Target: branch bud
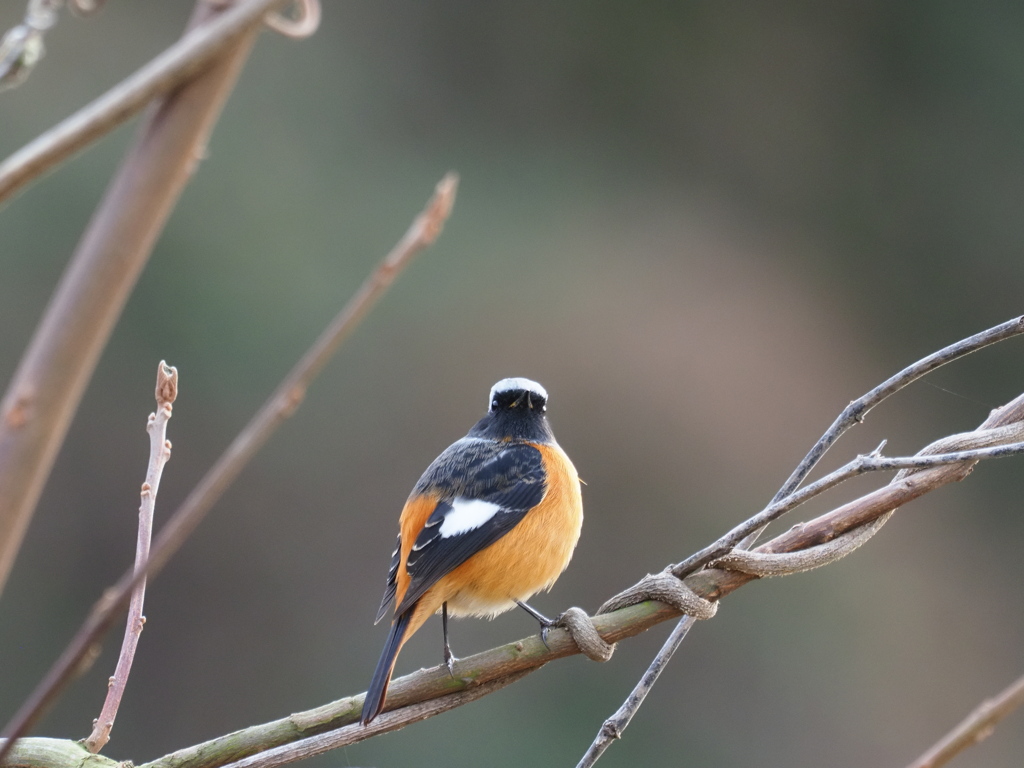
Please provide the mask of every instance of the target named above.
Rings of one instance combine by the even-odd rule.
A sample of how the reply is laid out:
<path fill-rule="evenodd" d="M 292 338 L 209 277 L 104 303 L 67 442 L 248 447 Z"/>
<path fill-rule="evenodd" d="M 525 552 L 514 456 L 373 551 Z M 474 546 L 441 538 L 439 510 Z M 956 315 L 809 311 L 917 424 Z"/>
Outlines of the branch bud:
<path fill-rule="evenodd" d="M 176 368 L 167 365 L 165 361 L 161 361 L 158 367 L 158 371 L 155 395 L 158 405 L 162 407 L 173 403 L 177 396 L 177 388 L 178 374 Z"/>

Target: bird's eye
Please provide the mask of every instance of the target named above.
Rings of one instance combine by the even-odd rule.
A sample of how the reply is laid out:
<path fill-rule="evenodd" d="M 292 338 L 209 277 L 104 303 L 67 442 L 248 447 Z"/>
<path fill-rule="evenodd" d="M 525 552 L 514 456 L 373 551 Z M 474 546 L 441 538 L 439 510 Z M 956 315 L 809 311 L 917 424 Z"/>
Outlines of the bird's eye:
<path fill-rule="evenodd" d="M 497 408 L 499 404 L 497 398 L 496 398 L 492 400 L 491 406 L 494 410 L 495 409 Z"/>

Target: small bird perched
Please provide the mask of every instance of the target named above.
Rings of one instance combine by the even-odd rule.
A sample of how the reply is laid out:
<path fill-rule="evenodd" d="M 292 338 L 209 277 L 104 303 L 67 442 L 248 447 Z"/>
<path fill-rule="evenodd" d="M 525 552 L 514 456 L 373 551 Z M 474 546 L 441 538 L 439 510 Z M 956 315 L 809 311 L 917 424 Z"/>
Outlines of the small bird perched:
<path fill-rule="evenodd" d="M 444 660 L 451 671 L 455 660 L 448 643 L 447 615 L 493 617 L 518 605 L 540 622 L 543 638 L 554 623 L 523 602 L 537 592 L 550 588 L 568 564 L 580 534 L 583 514 L 580 482 L 574 465 L 556 442 L 546 417 L 547 391 L 539 384 L 526 378 L 506 378 L 491 388 L 488 413 L 463 437 L 438 456 L 418 481 L 400 514 L 398 543 L 392 559 L 377 622 L 395 605 L 393 622 L 363 704 L 361 723 L 368 724 L 382 711 L 397 656 L 404 644 L 431 615 L 441 610 L 444 641 Z"/>

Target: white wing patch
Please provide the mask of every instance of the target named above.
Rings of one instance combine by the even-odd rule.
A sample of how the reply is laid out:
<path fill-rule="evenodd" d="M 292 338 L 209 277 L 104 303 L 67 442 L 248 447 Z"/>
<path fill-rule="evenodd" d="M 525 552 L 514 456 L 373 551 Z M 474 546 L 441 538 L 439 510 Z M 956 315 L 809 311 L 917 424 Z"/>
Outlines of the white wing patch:
<path fill-rule="evenodd" d="M 461 534 L 480 527 L 490 520 L 493 516 L 502 509 L 499 505 L 479 499 L 471 499 L 456 498 L 451 503 L 451 510 L 445 517 L 439 531 L 442 538 L 447 538 Z"/>

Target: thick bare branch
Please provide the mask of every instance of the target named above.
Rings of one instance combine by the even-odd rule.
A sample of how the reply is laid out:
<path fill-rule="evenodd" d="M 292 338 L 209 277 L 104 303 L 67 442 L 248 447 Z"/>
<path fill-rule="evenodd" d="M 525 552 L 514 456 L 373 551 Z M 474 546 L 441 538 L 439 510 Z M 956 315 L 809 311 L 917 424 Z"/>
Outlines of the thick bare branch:
<path fill-rule="evenodd" d="M 453 206 L 457 185 L 457 176 L 450 173 L 439 182 L 434 195 L 400 241 L 382 261 L 272 395 L 164 526 L 153 547 L 146 568 L 141 572 L 129 571 L 104 595 L 56 662 L 3 732 L 3 736 L 13 739 L 23 735 L 70 680 L 95 642 L 105 633 L 139 581 L 158 572 L 187 538 L 249 460 L 283 421 L 292 415 L 303 399 L 308 385 L 339 346 L 349 336 L 413 257 L 436 240 Z M 0 748 L 1 761 L 10 741 Z"/>
<path fill-rule="evenodd" d="M 171 454 L 171 443 L 166 440 L 166 431 L 178 390 L 178 372 L 161 360 L 158 367 L 155 393 L 158 409 L 148 417 L 147 429 L 150 439 L 150 453 L 146 477 L 142 486 L 135 566 L 136 573 L 142 572 L 149 558 L 156 498 L 163 470 Z M 142 576 L 135 586 L 131 598 L 126 629 L 114 675 L 110 678 L 106 698 L 99 717 L 94 721 L 92 733 L 83 742 L 90 753 L 98 753 L 108 741 L 123 696 L 145 620 L 143 613 L 146 581 Z"/>

